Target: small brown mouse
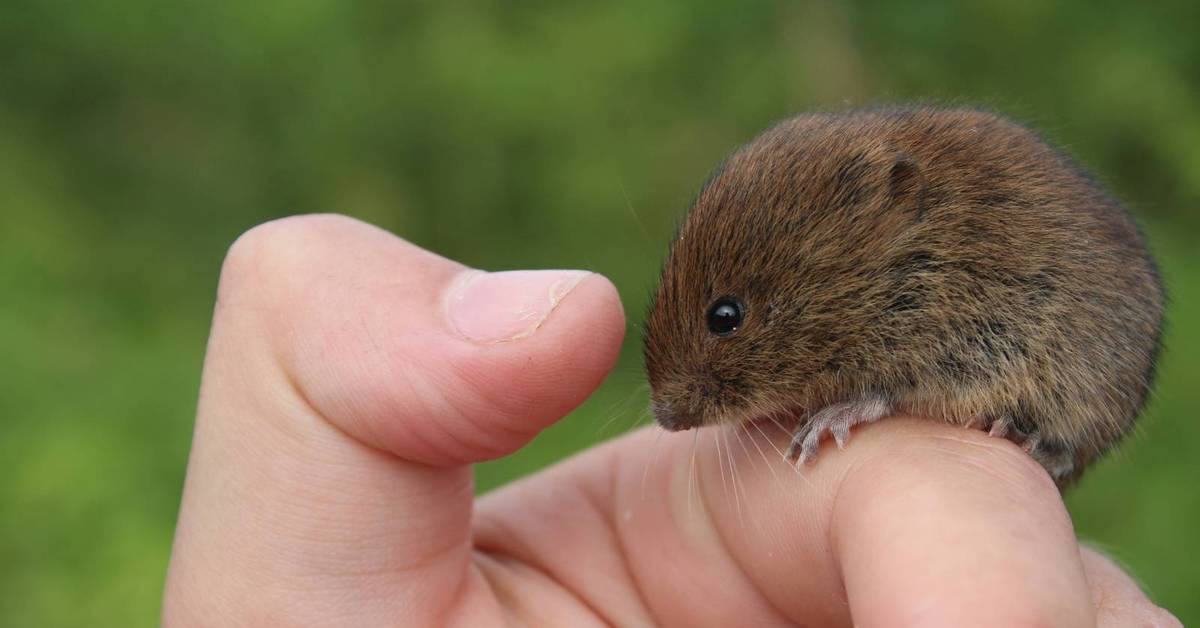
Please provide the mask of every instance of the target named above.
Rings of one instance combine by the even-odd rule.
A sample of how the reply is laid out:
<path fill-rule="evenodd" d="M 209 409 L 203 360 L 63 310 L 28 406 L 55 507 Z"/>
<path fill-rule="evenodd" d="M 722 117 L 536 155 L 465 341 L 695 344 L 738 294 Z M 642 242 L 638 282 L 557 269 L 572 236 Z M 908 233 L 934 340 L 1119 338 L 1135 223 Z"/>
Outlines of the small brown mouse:
<path fill-rule="evenodd" d="M 900 412 L 983 429 L 1018 441 L 1063 487 L 1130 430 L 1150 391 L 1160 347 L 1164 294 L 1156 265 L 1128 211 L 1069 159 L 1026 128 L 992 113 L 972 109 L 913 107 L 802 114 L 770 128 L 726 159 L 703 187 L 673 241 L 644 328 L 645 361 L 656 421 L 670 430 L 785 416 L 797 421 L 787 459 L 812 460 L 826 431 L 842 446 L 852 426 Z"/>

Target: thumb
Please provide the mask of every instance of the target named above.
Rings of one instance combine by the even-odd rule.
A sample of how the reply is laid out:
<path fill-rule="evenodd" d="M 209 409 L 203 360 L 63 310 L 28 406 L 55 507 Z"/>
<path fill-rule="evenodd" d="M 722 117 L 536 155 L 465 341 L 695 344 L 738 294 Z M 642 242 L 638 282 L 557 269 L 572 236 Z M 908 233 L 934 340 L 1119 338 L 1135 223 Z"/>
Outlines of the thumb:
<path fill-rule="evenodd" d="M 472 489 L 468 463 L 508 454 L 577 405 L 595 388 L 614 362 L 625 326 L 613 285 L 597 275 L 571 271 L 481 273 L 427 252 L 373 227 L 338 216 L 307 216 L 268 223 L 242 235 L 225 260 L 205 365 L 195 434 L 164 602 L 164 619 L 172 623 L 311 623 L 434 622 L 465 596 Z"/>

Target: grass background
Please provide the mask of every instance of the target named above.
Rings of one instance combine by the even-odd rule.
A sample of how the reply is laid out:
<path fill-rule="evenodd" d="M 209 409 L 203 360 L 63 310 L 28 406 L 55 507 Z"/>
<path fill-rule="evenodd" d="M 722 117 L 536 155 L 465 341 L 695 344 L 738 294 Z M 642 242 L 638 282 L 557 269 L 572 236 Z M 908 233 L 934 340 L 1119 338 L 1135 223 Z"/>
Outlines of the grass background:
<path fill-rule="evenodd" d="M 916 99 L 985 104 L 1036 126 L 1090 167 L 1138 212 L 1159 255 L 1173 296 L 1160 390 L 1137 435 L 1086 477 L 1068 499 L 1079 533 L 1121 559 L 1157 600 L 1189 623 L 1200 623 L 1200 466 L 1196 454 L 1200 438 L 1200 253 L 1200 4 L 1186 0 L 1153 4 L 1072 2 L 742 2 L 725 6 L 671 1 L 402 3 L 302 0 L 67 3 L 55 0 L 7 0 L 0 5 L 0 466 L 0 626 L 154 625 L 188 450 L 197 385 L 219 264 L 229 242 L 254 223 L 298 212 L 337 211 L 374 222 L 432 250 L 482 268 L 583 267 L 605 273 L 619 286 L 632 322 L 620 365 L 594 399 L 519 454 L 477 469 L 482 490 L 524 474 L 630 426 L 645 408 L 636 327 L 674 223 L 707 173 L 728 152 L 773 121 L 806 108 Z"/>

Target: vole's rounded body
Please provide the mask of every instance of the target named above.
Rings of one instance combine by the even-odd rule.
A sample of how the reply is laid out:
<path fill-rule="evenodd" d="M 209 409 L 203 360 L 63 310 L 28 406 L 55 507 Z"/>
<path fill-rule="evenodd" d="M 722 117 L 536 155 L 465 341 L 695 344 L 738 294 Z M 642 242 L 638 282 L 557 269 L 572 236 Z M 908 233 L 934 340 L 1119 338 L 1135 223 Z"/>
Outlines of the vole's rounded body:
<path fill-rule="evenodd" d="M 1144 404 L 1153 379 L 1162 325 L 1163 293 L 1154 262 L 1127 211 L 1068 159 L 1023 127 L 995 115 L 974 110 L 914 108 L 799 115 L 772 128 L 732 155 L 703 187 L 671 247 L 645 327 L 645 357 L 656 417 L 666 428 L 679 429 L 784 414 L 801 417 L 791 453 L 803 459 L 811 457 L 824 430 L 843 440 L 850 425 L 899 412 L 1016 435 L 1061 484 L 1068 481 L 1127 432 Z"/>

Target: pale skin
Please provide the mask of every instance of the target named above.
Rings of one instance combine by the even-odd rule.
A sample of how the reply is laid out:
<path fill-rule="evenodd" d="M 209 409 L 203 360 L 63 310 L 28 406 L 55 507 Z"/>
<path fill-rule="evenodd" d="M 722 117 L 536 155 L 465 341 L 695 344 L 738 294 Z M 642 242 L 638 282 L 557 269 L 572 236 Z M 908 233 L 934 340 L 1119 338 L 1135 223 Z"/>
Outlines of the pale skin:
<path fill-rule="evenodd" d="M 897 417 L 858 427 L 844 451 L 826 441 L 815 460 L 798 471 L 782 460 L 788 434 L 754 427 L 669 434 L 641 429 L 478 499 L 473 494 L 470 464 L 512 453 L 587 397 L 613 366 L 626 325 L 615 288 L 600 275 L 537 273 L 482 275 L 360 222 L 336 216 L 309 216 L 268 223 L 247 233 L 232 247 L 223 269 L 202 383 L 192 452 L 164 598 L 163 623 L 170 626 L 652 626 L 1180 626 L 1179 622 L 1149 601 L 1131 578 L 1104 556 L 1078 544 L 1060 496 L 1045 472 L 1015 445 L 980 431 Z"/>

